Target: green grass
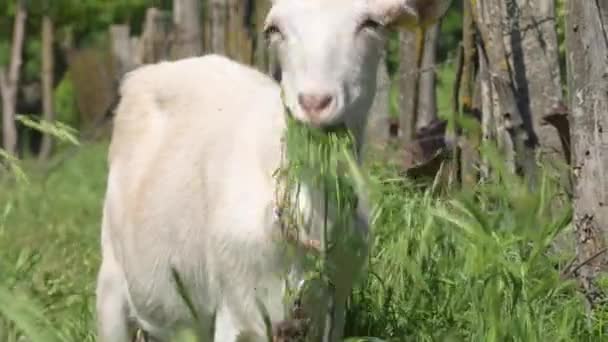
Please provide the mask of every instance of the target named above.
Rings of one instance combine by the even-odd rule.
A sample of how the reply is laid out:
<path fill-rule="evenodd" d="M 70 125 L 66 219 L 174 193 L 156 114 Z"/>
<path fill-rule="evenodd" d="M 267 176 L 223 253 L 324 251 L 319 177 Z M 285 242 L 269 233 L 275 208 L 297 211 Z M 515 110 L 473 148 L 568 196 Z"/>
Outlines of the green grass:
<path fill-rule="evenodd" d="M 532 193 L 516 179 L 504 176 L 501 180 L 479 186 L 472 191 L 453 191 L 446 195 L 437 195 L 397 177 L 397 172 L 386 166 L 376 165 L 371 172 L 375 199 L 379 209 L 374 216 L 374 243 L 369 272 L 355 290 L 349 306 L 347 332 L 349 336 L 376 336 L 387 340 L 408 341 L 608 341 L 604 331 L 605 312 L 597 312 L 587 322 L 583 299 L 576 290 L 573 282 L 560 279 L 560 269 L 571 256 L 572 251 L 555 252 L 551 245 L 556 235 L 568 229 L 571 213 L 565 209 L 552 214 L 549 207 L 557 190 L 548 179 Z M 0 184 L 0 317 L 0 341 L 16 342 L 21 331 L 41 334 L 41 324 L 50 325 L 60 341 L 94 341 L 94 280 L 99 261 L 99 225 L 106 170 L 106 144 L 84 145 L 80 153 L 45 177 L 30 166 L 25 167 L 29 177 L 29 185 L 19 185 L 5 179 Z M 52 341 L 51 337 L 40 337 L 32 341 Z M 39 308 L 30 312 L 30 304 Z"/>
<path fill-rule="evenodd" d="M 369 276 L 355 293 L 351 312 L 350 329 L 353 333 L 380 336 L 398 336 L 407 341 L 588 341 L 608 340 L 602 329 L 604 313 L 598 312 L 588 328 L 585 318 L 584 303 L 573 282 L 560 279 L 560 268 L 570 256 L 566 252 L 554 253 L 551 247 L 556 236 L 567 229 L 572 215 L 567 209 L 551 216 L 550 206 L 557 190 L 547 179 L 537 191 L 531 192 L 518 180 L 511 178 L 479 186 L 471 192 L 454 192 L 445 197 L 434 196 L 428 191 L 416 191 L 406 181 L 395 179 L 389 182 L 392 173 L 383 168 L 376 173 L 379 190 L 379 211 L 375 227 L 376 238 Z"/>
<path fill-rule="evenodd" d="M 45 316 L 49 318 L 59 327 L 66 341 L 93 341 L 94 280 L 99 261 L 99 227 L 102 196 L 105 185 L 106 164 L 105 160 L 106 144 L 86 146 L 75 159 L 69 160 L 53 173 L 47 176 L 35 171 L 33 166 L 24 166 L 28 172 L 29 184 L 16 184 L 6 179 L 0 181 L 0 246 L 0 286 L 33 299 L 44 308 Z M 0 341 L 16 341 L 15 333 L 11 327 L 0 323 Z"/>

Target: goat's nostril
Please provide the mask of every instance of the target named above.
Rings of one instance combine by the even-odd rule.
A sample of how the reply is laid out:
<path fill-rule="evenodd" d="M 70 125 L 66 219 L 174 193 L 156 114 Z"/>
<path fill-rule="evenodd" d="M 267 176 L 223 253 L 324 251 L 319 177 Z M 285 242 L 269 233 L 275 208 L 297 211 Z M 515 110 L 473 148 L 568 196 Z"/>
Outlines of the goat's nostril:
<path fill-rule="evenodd" d="M 323 95 L 320 100 L 319 107 L 318 109 L 321 110 L 326 108 L 329 106 L 333 99 L 332 96 L 328 95 Z"/>
<path fill-rule="evenodd" d="M 303 110 L 308 113 L 312 113 L 317 114 L 328 107 L 333 100 L 332 96 L 328 94 L 323 94 L 319 95 L 315 94 L 298 94 L 298 101 Z"/>

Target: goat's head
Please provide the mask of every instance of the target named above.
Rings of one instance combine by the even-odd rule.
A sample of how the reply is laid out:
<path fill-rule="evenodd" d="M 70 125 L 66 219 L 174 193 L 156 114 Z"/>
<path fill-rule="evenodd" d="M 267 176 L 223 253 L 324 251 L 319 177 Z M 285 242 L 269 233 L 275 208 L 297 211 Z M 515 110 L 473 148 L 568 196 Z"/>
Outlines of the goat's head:
<path fill-rule="evenodd" d="M 286 103 L 296 119 L 317 126 L 327 126 L 344 123 L 348 124 L 350 120 L 360 122 L 367 113 L 375 94 L 377 68 L 382 54 L 386 32 L 392 28 L 401 27 L 411 29 L 432 23 L 446 11 L 451 0 L 275 0 L 266 20 L 264 31 L 271 48 L 277 55 L 281 71 L 281 81 Z"/>

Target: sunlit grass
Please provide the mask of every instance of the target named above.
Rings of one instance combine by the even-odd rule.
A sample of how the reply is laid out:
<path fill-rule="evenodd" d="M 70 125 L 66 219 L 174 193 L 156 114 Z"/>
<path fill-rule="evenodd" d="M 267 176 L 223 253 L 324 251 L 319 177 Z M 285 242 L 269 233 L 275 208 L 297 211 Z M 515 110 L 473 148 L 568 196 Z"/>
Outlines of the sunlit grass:
<path fill-rule="evenodd" d="M 568 228 L 571 212 L 564 210 L 559 215 L 549 214 L 549 205 L 557 189 L 549 179 L 532 192 L 516 179 L 507 177 L 466 191 L 456 191 L 444 196 L 435 195 L 397 177 L 397 171 L 377 164 L 372 171 L 373 194 L 379 206 L 374 227 L 374 245 L 368 273 L 355 290 L 349 305 L 347 336 L 376 336 L 387 340 L 410 341 L 608 341 L 603 332 L 606 314 L 598 311 L 588 323 L 582 297 L 577 293 L 574 282 L 560 279 L 561 266 L 571 257 L 571 251 L 555 252 L 550 246 L 556 235 Z M 19 333 L 26 332 L 32 341 L 52 341 L 52 335 L 63 341 L 94 341 L 94 280 L 99 261 L 99 223 L 106 168 L 106 144 L 84 146 L 80 153 L 47 176 L 28 170 L 29 185 L 19 185 L 3 179 L 0 195 L 0 313 L 0 341 L 16 341 Z"/>
<path fill-rule="evenodd" d="M 27 168 L 28 184 L 16 183 L 7 177 L 0 179 L 0 245 L 0 288 L 28 297 L 43 308 L 43 315 L 60 331 L 64 341 L 94 341 L 92 327 L 94 278 L 99 262 L 99 223 L 101 211 L 101 197 L 105 184 L 105 144 L 85 146 L 75 159 L 69 160 L 53 173 L 46 175 L 39 172 L 32 166 Z M 16 336 L 11 325 L 0 323 L 0 341 L 13 341 L 10 336 Z M 0 303 L 7 311 L 0 310 L 2 316 L 11 318 L 11 313 L 16 306 Z M 26 310 L 21 310 L 14 314 L 21 318 Z"/>
<path fill-rule="evenodd" d="M 567 228 L 572 214 L 567 210 L 556 216 L 548 215 L 550 200 L 557 189 L 547 180 L 539 190 L 531 193 L 525 185 L 512 178 L 479 186 L 473 191 L 454 192 L 448 197 L 433 196 L 428 192 L 415 191 L 405 182 L 385 182 L 380 187 L 380 205 L 382 212 L 375 227 L 376 241 L 369 275 L 354 295 L 349 328 L 358 333 L 364 332 L 371 335 L 397 337 L 402 340 L 511 341 L 566 341 L 597 340 L 602 338 L 601 331 L 588 329 L 586 325 L 583 299 L 576 291 L 574 282 L 560 279 L 560 265 L 566 255 L 552 254 L 550 248 L 555 236 Z M 378 184 L 389 175 L 385 169 L 379 171 Z"/>

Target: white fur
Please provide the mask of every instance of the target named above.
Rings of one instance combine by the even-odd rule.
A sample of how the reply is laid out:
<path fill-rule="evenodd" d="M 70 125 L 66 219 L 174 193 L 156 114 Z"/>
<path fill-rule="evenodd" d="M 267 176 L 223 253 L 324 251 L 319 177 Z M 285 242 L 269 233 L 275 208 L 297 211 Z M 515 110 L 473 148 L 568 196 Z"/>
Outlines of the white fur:
<path fill-rule="evenodd" d="M 109 155 L 109 171 L 102 227 L 102 259 L 97 288 L 97 308 L 100 342 L 128 342 L 132 333 L 130 321 L 136 323 L 157 340 L 167 341 L 180 326 L 197 328 L 202 341 L 210 340 L 208 329 L 214 322 L 216 342 L 254 341 L 264 341 L 264 327 L 255 299 L 264 303 L 274 324 L 286 318 L 283 300 L 286 273 L 296 282 L 303 278 L 302 260 L 305 252 L 288 253 L 273 212 L 277 184 L 272 174 L 281 164 L 281 140 L 285 127 L 283 108 L 278 84 L 260 72 L 216 54 L 141 67 L 127 76 L 121 87 L 121 100 L 117 109 Z M 282 87 L 297 118 L 306 121 L 293 96 L 306 86 L 331 88 L 339 100 L 325 113 L 321 124 L 343 121 L 350 127 L 360 141 L 374 93 L 378 40 L 373 32 L 365 32 L 363 37 L 354 37 L 355 19 L 368 13 L 371 0 L 276 0 L 269 19 L 290 22 L 291 31 L 277 41 L 283 70 Z M 360 244 L 341 243 L 328 256 L 335 271 L 330 275 L 336 287 L 333 341 L 338 341 L 342 335 L 346 299 L 365 262 L 369 237 L 365 210 L 358 210 L 354 227 L 345 227 L 336 234 L 348 235 Z M 304 184 L 301 209 L 311 223 L 310 238 L 319 239 L 323 210 L 317 189 L 310 189 Z M 305 297 L 305 307 L 313 322 L 313 341 L 319 341 L 329 294 L 320 287 Z M 199 320 L 195 321 L 178 292 L 171 274 L 171 267 L 177 271 L 192 301 Z M 283 38 L 290 42 L 292 52 L 283 45 Z M 341 43 L 331 40 L 332 34 L 341 38 Z"/>

